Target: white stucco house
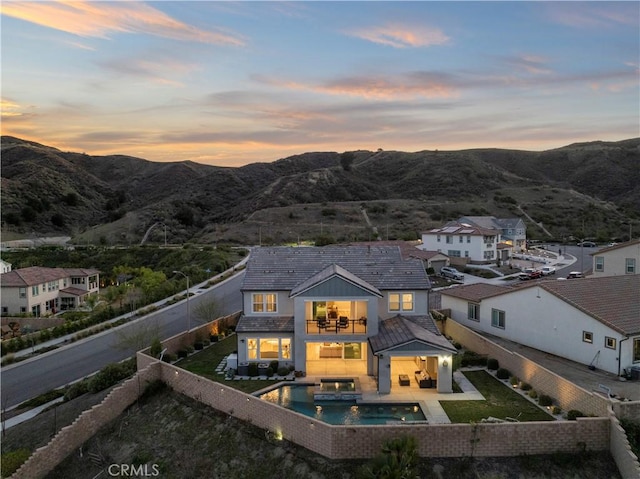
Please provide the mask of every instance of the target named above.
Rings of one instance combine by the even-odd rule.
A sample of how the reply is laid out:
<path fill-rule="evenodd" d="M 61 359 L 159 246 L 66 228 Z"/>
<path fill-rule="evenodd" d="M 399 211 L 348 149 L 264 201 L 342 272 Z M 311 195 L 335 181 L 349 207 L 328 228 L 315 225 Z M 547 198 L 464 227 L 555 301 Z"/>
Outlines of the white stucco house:
<path fill-rule="evenodd" d="M 488 229 L 495 229 L 499 231 L 499 235 L 498 242 L 510 246 L 515 253 L 526 251 L 527 247 L 526 225 L 522 219 L 517 217 L 513 218 L 497 218 L 493 216 L 464 216 L 457 220 L 461 223 L 465 223 Z"/>
<path fill-rule="evenodd" d="M 11 271 L 12 269 L 12 264 L 0 259 L 0 274 L 6 273 Z"/>
<path fill-rule="evenodd" d="M 442 310 L 449 310 L 452 319 L 472 329 L 510 340 L 543 351 L 619 375 L 635 366 L 640 366 L 640 274 L 559 281 L 555 280 L 541 281 L 513 287 L 488 284 L 475 284 L 453 288 L 442 291 Z"/>
<path fill-rule="evenodd" d="M 398 246 L 350 245 L 352 246 L 254 248 L 248 261 L 241 291 L 243 296 L 243 312 L 236 327 L 238 342 L 238 368 L 251 362 L 279 361 L 279 366 L 293 365 L 296 370 L 315 377 L 362 376 L 376 376 L 380 393 L 389 393 L 392 387 L 401 387 L 396 380 L 402 371 L 424 370 L 440 392 L 452 392 L 452 356 L 457 351 L 439 331 L 429 313 L 429 291 L 431 286 L 422 261 L 414 258 L 404 259 Z"/>
<path fill-rule="evenodd" d="M 466 223 L 450 222 L 442 226 L 422 233 L 422 244 L 421 249 L 443 253 L 452 259 L 457 258 L 464 258 L 469 261 L 482 262 L 495 262 L 498 257 L 498 246 L 499 230 L 483 228 Z"/>
<path fill-rule="evenodd" d="M 627 275 L 636 275 L 640 273 L 640 239 L 636 239 L 631 241 L 600 249 L 597 253 L 592 253 L 593 263 L 592 275 L 596 277 L 606 276 Z"/>
<path fill-rule="evenodd" d="M 87 295 L 99 294 L 99 271 L 92 269 L 70 268 L 51 268 L 34 266 L 15 270 L 2 274 L 0 278 L 2 315 L 30 314 L 36 317 L 50 315 L 62 310 L 68 310 L 77 308 L 85 302 Z"/>

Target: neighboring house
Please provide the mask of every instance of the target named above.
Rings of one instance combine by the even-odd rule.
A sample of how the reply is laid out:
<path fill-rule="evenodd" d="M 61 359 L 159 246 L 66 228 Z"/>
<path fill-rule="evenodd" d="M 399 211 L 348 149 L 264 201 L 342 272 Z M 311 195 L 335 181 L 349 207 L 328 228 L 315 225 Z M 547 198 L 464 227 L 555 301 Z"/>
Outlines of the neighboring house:
<path fill-rule="evenodd" d="M 447 255 L 453 263 L 455 258 L 464 258 L 468 261 L 484 263 L 495 262 L 498 257 L 498 244 L 499 230 L 483 228 L 466 223 L 450 222 L 443 226 L 422 233 L 422 249 L 429 251 L 436 251 Z"/>
<path fill-rule="evenodd" d="M 552 280 L 511 287 L 488 284 L 476 284 L 443 290 L 441 300 L 442 310 L 449 310 L 452 319 L 470 328 L 506 339 L 618 375 L 634 366 L 640 367 L 640 275 L 627 275 L 562 281 Z"/>
<path fill-rule="evenodd" d="M 463 216 L 457 221 L 461 223 L 465 223 L 488 229 L 495 229 L 500 232 L 498 242 L 509 245 L 515 253 L 526 251 L 526 226 L 523 220 L 519 218 L 497 218 L 493 216 Z"/>
<path fill-rule="evenodd" d="M 335 376 L 344 371 L 356 375 L 360 372 L 378 378 L 378 392 L 387 393 L 398 383 L 390 379 L 407 367 L 427 370 L 432 378 L 437 378 L 438 392 L 452 392 L 451 360 L 456 350 L 445 337 L 441 335 L 429 313 L 429 290 L 431 286 L 421 260 L 403 259 L 399 247 L 363 245 L 358 246 L 296 247 L 256 248 L 252 250 L 241 289 L 243 296 L 243 313 L 237 325 L 239 363 L 279 361 L 281 365 L 293 365 L 295 369 L 313 375 Z"/>
<path fill-rule="evenodd" d="M 9 263 L 3 260 L 0 260 L 0 274 L 6 273 L 11 271 L 12 270 L 12 266 L 11 263 Z"/>
<path fill-rule="evenodd" d="M 593 259 L 593 276 L 597 277 L 604 276 L 631 275 L 636 275 L 640 273 L 640 239 L 636 239 L 631 241 L 604 248 L 595 253 L 592 253 Z"/>
<path fill-rule="evenodd" d="M 15 270 L 3 274 L 0 279 L 1 283 L 1 304 L 3 316 L 29 313 L 37 317 L 56 313 L 61 310 L 68 310 L 76 308 L 83 304 L 87 296 L 99 293 L 99 271 L 92 269 L 66 268 L 50 268 L 34 266 Z"/>

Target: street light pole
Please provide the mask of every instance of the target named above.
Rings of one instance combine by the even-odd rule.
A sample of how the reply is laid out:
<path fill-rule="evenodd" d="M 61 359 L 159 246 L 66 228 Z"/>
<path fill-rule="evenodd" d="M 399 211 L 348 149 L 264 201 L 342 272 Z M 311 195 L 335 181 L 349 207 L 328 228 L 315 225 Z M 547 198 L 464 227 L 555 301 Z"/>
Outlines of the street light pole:
<path fill-rule="evenodd" d="M 190 296 L 189 289 L 189 277 L 184 273 L 180 271 L 174 270 L 173 273 L 175 274 L 179 274 L 185 277 L 187 282 L 187 327 L 188 325 L 187 332 L 191 331 L 190 330 L 190 307 L 189 300 Z"/>

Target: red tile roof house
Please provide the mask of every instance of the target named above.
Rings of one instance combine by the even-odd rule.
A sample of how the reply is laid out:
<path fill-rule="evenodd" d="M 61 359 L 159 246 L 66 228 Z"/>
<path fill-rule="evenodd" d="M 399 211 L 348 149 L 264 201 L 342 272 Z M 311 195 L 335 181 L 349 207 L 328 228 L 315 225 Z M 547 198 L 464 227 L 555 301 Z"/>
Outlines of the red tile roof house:
<path fill-rule="evenodd" d="M 544 281 L 513 287 L 485 284 L 476 284 L 448 289 L 441 292 L 442 309 L 450 309 L 452 319 L 472 329 L 509 340 L 618 375 L 635 367 L 640 368 L 640 275 L 624 275 L 622 276 L 600 277 L 562 281 L 554 280 Z"/>
<path fill-rule="evenodd" d="M 0 275 L 1 297 L 0 302 L 3 316 L 29 313 L 37 317 L 50 315 L 62 310 L 69 310 L 77 308 L 83 304 L 88 296 L 99 293 L 99 271 L 92 269 L 68 268 L 51 268 L 35 266 L 16 270 Z"/>
<path fill-rule="evenodd" d="M 238 339 L 238 369 L 243 363 L 279 361 L 279 366 L 292 366 L 312 376 L 338 377 L 349 373 L 354 376 L 374 376 L 378 378 L 378 392 L 388 394 L 397 383 L 394 379 L 407 366 L 411 371 L 422 368 L 434 378 L 438 392 L 452 392 L 452 356 L 457 351 L 439 331 L 429 312 L 428 293 L 431 286 L 422 261 L 416 258 L 404 259 L 398 246 L 351 246 L 254 248 L 248 262 L 242 287 L 243 313 L 236 327 Z"/>

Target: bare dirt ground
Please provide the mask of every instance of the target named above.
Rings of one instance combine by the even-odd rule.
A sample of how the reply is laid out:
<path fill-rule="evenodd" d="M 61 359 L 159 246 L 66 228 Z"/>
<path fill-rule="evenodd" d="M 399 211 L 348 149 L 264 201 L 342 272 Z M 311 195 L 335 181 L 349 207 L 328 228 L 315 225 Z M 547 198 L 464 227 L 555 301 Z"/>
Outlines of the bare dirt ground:
<path fill-rule="evenodd" d="M 300 479 L 358 479 L 358 468 L 367 461 L 332 461 L 286 441 L 278 441 L 260 429 L 235 419 L 185 397 L 165 389 L 135 404 L 84 445 L 80 451 L 73 454 L 48 475 L 49 479 L 68 478 L 73 479 L 94 478 L 103 471 L 101 477 L 108 477 L 108 466 L 126 464 L 146 467 L 147 473 L 163 479 L 192 479 L 196 478 L 245 479 L 293 478 Z M 423 479 L 484 479 L 619 479 L 615 464 L 609 454 L 586 453 L 578 455 L 533 456 L 516 458 L 448 459 L 420 459 L 418 478 Z"/>

